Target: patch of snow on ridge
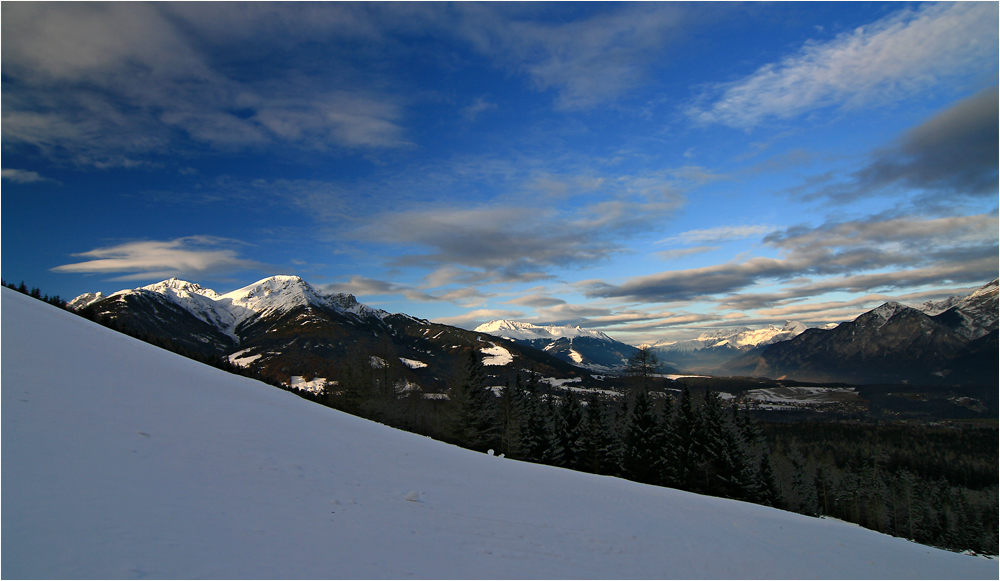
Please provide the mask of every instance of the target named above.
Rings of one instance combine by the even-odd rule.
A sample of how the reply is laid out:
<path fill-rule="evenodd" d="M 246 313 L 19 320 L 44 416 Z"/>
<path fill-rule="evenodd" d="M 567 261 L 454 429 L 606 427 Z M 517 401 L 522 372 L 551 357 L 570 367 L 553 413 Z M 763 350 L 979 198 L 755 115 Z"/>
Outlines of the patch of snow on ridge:
<path fill-rule="evenodd" d="M 400 357 L 400 361 L 409 368 L 414 369 L 424 368 L 428 366 L 426 363 L 416 360 L 409 359 Z"/>
<path fill-rule="evenodd" d="M 183 359 L 5 288 L 3 292 L 3 364 L 0 406 L 3 449 L 3 578 L 363 578 L 480 578 L 491 571 L 505 578 L 976 578 L 997 578 L 997 562 L 936 549 L 840 522 L 812 518 L 762 506 L 490 456 L 390 428 L 306 401 L 294 394 Z M 405 501 L 416 490 L 418 502 Z"/>
<path fill-rule="evenodd" d="M 490 343 L 491 347 L 481 348 L 480 352 L 487 357 L 483 361 L 483 365 L 490 366 L 502 366 L 513 362 L 513 357 L 507 349 L 494 343 Z"/>
<path fill-rule="evenodd" d="M 305 391 L 316 394 L 321 393 L 326 383 L 326 378 L 322 378 L 316 377 L 312 380 L 306 381 L 303 376 L 291 376 L 290 379 L 289 387 L 296 390 Z"/>
<path fill-rule="evenodd" d="M 246 367 L 264 355 L 261 354 L 243 357 L 243 355 L 252 349 L 245 349 L 228 356 L 228 359 L 231 364 L 242 367 Z"/>

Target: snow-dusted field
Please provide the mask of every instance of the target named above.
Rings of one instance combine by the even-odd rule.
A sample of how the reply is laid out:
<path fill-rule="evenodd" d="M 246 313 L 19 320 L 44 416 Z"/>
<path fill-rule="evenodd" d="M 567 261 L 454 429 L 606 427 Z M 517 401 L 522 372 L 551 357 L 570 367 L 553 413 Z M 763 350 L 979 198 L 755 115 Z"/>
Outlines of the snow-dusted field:
<path fill-rule="evenodd" d="M 767 508 L 478 454 L 349 416 L 253 381 L 220 372 L 125 337 L 30 298 L 2 288 L 2 574 L 3 578 L 789 578 L 998 578 L 998 562 L 932 549 L 835 521 L 819 520 Z"/>

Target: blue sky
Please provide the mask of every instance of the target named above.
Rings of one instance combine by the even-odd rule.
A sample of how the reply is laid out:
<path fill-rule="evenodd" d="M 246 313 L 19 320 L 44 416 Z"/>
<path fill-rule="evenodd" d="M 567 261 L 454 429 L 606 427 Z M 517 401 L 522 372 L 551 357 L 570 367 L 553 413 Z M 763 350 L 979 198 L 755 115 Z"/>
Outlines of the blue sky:
<path fill-rule="evenodd" d="M 850 319 L 890 298 L 916 303 L 972 290 L 998 274 L 998 3 L 711 3 L 343 4 L 309 3 L 54 4 L 5 2 L 2 6 L 2 275 L 64 297 L 145 285 L 176 275 L 224 293 L 273 274 L 297 274 L 322 290 L 353 293 L 372 306 L 469 328 L 494 318 L 595 327 L 631 344 L 694 336 L 707 329 L 799 321 L 812 325 Z"/>

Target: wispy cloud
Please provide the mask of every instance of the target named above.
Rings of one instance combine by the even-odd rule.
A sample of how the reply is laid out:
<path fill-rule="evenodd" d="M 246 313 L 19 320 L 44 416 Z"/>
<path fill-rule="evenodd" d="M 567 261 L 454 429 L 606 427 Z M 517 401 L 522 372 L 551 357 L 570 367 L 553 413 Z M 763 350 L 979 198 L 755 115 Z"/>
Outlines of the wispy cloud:
<path fill-rule="evenodd" d="M 480 51 L 494 59 L 499 65 L 527 75 L 538 90 L 555 90 L 556 106 L 565 109 L 587 109 L 616 99 L 640 82 L 673 37 L 683 32 L 685 9 L 679 5 L 653 3 L 615 6 L 609 10 L 602 10 L 588 18 L 566 21 L 556 16 L 550 19 L 520 18 L 518 12 L 525 8 L 484 4 L 464 4 L 457 7 L 463 13 L 457 31 Z"/>
<path fill-rule="evenodd" d="M 45 178 L 36 172 L 17 169 L 2 169 L 0 172 L 0 178 L 23 184 L 45 182 L 51 182 L 56 181 L 49 178 Z"/>
<path fill-rule="evenodd" d="M 721 226 L 713 228 L 687 231 L 673 237 L 658 241 L 657 244 L 672 244 L 676 243 L 689 244 L 734 240 L 762 236 L 775 230 L 775 226 L 761 225 L 739 225 L 737 226 Z"/>
<path fill-rule="evenodd" d="M 654 252 L 653 255 L 665 261 L 676 260 L 688 256 L 714 251 L 719 249 L 719 247 L 709 246 L 699 246 L 689 248 L 668 250 L 664 251 Z"/>
<path fill-rule="evenodd" d="M 480 114 L 497 108 L 497 104 L 488 101 L 481 97 L 477 97 L 473 102 L 459 111 L 460 115 L 469 121 L 475 121 Z"/>
<path fill-rule="evenodd" d="M 700 99 L 710 104 L 691 107 L 688 113 L 701 123 L 719 123 L 746 130 L 768 120 L 794 118 L 813 110 L 829 106 L 851 108 L 879 102 L 891 102 L 946 80 L 963 80 L 970 77 L 984 81 L 996 75 L 998 4 L 989 2 L 927 4 L 904 9 L 871 24 L 840 35 L 830 42 L 807 42 L 798 52 L 778 62 L 765 65 L 749 76 L 731 83 L 717 85 Z M 983 69 L 983 63 L 994 62 L 992 69 Z"/>
<path fill-rule="evenodd" d="M 233 240 L 209 236 L 191 236 L 165 241 L 137 241 L 99 248 L 73 255 L 87 260 L 51 268 L 53 272 L 95 274 L 120 274 L 114 280 L 142 280 L 175 277 L 212 277 L 243 270 L 266 271 L 273 267 L 259 262 L 242 258 L 233 247 L 243 244 Z"/>

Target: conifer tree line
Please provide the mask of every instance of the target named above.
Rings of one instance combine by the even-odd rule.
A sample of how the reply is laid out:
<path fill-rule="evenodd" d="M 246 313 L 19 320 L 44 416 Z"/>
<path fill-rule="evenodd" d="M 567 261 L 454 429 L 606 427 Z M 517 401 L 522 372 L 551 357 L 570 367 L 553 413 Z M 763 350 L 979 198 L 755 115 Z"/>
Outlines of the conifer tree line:
<path fill-rule="evenodd" d="M 617 476 L 640 482 L 781 507 L 769 450 L 755 421 L 744 411 L 723 405 L 714 391 L 696 395 L 685 389 L 675 397 L 649 388 L 653 367 L 639 360 L 639 370 L 622 379 L 623 390 L 618 394 L 580 393 L 552 389 L 531 371 L 515 373 L 501 386 L 490 386 L 479 354 L 470 349 L 449 383 L 446 400 L 422 400 L 413 393 L 400 393 L 387 366 L 367 364 L 368 357 L 358 357 L 355 364 L 345 365 L 341 381 L 313 399 L 343 410 L 480 451 L 491 450 L 506 457 L 599 474 Z"/>
<path fill-rule="evenodd" d="M 254 378 L 316 402 L 366 418 L 482 452 L 490 450 L 511 458 L 761 504 L 814 516 L 830 516 L 888 534 L 946 549 L 992 555 L 998 554 L 997 429 L 962 429 L 819 422 L 765 423 L 753 419 L 748 410 L 724 404 L 714 391 L 666 390 L 655 381 L 656 360 L 650 350 L 640 348 L 628 365 L 615 393 L 556 391 L 531 370 L 513 373 L 501 386 L 492 386 L 478 353 L 469 348 L 446 383 L 445 398 L 427 399 L 419 386 L 407 384 L 401 364 L 389 340 L 338 363 L 337 378 L 318 393 L 294 390 L 278 378 L 184 349 L 167 338 L 118 327 L 109 317 L 95 321 L 117 331 L 231 373 Z M 63 309 L 67 302 L 22 284 L 16 286 L 0 280 L 2 285 Z"/>
<path fill-rule="evenodd" d="M 46 294 L 43 295 L 38 287 L 33 287 L 29 290 L 24 281 L 21 281 L 19 285 L 8 283 L 0 278 L 0 286 L 4 286 L 16 291 L 60 308 L 65 308 L 67 303 L 57 295 L 51 297 Z"/>
<path fill-rule="evenodd" d="M 996 428 L 905 426 L 800 422 L 793 424 L 764 424 L 766 439 L 773 445 L 777 477 L 787 509 L 814 516 L 831 516 L 888 534 L 947 549 L 993 555 L 998 553 L 998 444 Z"/>

